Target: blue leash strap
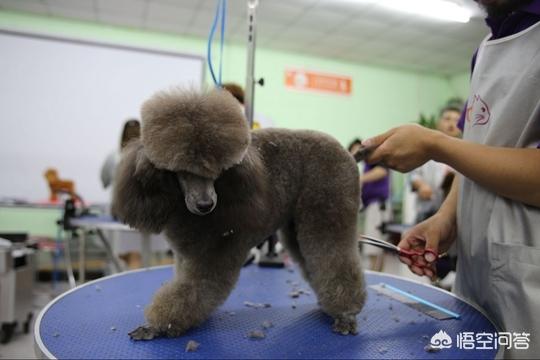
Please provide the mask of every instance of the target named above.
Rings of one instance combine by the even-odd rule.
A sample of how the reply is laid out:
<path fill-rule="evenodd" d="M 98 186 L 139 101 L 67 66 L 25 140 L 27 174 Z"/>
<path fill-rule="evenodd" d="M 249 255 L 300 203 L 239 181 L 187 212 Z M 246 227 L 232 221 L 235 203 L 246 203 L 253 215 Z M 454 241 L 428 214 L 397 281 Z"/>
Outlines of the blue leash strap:
<path fill-rule="evenodd" d="M 222 81 L 222 71 L 223 55 L 223 51 L 225 32 L 226 6 L 226 0 L 218 0 L 218 2 L 214 19 L 212 25 L 208 40 L 207 49 L 207 60 L 210 73 L 214 83 L 216 86 L 221 87 Z M 215 73 L 212 61 L 212 44 L 217 25 L 221 17 L 220 51 L 219 68 L 218 78 Z"/>
<path fill-rule="evenodd" d="M 222 10 L 221 24 L 220 45 L 220 54 L 219 75 L 219 84 L 221 87 L 222 83 L 222 75 L 223 55 L 223 51 L 225 34 L 226 20 L 226 14 L 227 0 L 221 0 L 222 4 L 221 10 Z"/>

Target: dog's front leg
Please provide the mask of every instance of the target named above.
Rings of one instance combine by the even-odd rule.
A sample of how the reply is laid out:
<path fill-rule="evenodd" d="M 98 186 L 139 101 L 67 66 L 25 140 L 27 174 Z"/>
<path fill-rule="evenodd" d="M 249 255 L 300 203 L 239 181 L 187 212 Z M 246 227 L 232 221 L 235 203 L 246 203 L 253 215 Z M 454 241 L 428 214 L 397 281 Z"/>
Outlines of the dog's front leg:
<path fill-rule="evenodd" d="M 247 251 L 237 251 L 226 251 L 220 254 L 196 257 L 184 257 L 177 267 L 177 274 L 174 280 L 161 287 L 155 295 L 152 302 L 145 310 L 145 316 L 149 325 L 142 326 L 136 329 L 129 334 L 133 340 L 149 340 L 160 336 L 173 337 L 179 336 L 192 327 L 200 324 L 209 317 L 216 308 L 225 301 L 237 281 L 241 267 Z"/>

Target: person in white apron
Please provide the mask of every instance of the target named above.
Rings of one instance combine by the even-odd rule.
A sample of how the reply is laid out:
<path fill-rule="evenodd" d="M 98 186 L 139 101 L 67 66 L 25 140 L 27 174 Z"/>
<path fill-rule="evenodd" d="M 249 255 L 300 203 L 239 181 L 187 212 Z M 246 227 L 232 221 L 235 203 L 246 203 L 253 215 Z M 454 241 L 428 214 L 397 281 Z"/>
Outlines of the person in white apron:
<path fill-rule="evenodd" d="M 483 309 L 503 332 L 510 332 L 513 338 L 528 339 L 505 351 L 505 358 L 538 358 L 540 354 L 540 21 L 512 35 L 494 39 L 490 36 L 483 41 L 478 50 L 465 117 L 463 140 L 451 138 L 420 126 L 406 125 L 365 141 L 363 145 L 373 149 L 368 161 L 381 162 L 399 171 L 409 171 L 432 159 L 450 165 L 462 175 L 457 177 L 449 195 L 439 211 L 404 235 L 399 246 L 406 248 L 418 247 L 444 252 L 457 237 L 458 263 L 455 292 Z M 479 0 L 491 14 L 512 15 L 521 5 L 540 15 L 540 1 Z M 436 259 L 427 253 L 412 260 L 402 259 L 418 275 L 434 276 Z"/>

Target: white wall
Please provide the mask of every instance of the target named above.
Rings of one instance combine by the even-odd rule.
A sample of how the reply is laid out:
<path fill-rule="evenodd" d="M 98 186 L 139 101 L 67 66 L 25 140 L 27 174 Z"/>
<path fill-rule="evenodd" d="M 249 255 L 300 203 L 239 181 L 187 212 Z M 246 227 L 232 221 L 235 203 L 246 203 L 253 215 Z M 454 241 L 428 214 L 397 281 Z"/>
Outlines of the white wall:
<path fill-rule="evenodd" d="M 95 43 L 64 41 L 56 39 L 0 32 L 0 163 L 0 196 L 18 197 L 33 200 L 40 200 L 48 197 L 48 189 L 43 174 L 47 167 L 57 168 L 61 177 L 75 181 L 77 191 L 88 201 L 108 201 L 109 196 L 102 188 L 99 178 L 101 165 L 108 153 L 118 148 L 121 128 L 128 117 L 139 117 L 140 104 L 156 91 L 180 84 L 198 87 L 202 85 L 204 70 L 204 60 L 200 57 L 130 48 L 99 45 Z"/>

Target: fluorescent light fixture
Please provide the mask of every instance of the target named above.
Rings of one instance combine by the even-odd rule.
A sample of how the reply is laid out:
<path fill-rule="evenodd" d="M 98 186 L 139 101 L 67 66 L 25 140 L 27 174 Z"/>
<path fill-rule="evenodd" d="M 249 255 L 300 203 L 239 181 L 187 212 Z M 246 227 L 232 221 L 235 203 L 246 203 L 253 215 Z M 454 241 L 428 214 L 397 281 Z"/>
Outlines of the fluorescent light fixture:
<path fill-rule="evenodd" d="M 471 15 L 468 10 L 454 2 L 446 0 L 380 0 L 376 3 L 382 6 L 401 11 L 438 19 L 466 23 L 470 20 Z"/>
<path fill-rule="evenodd" d="M 445 21 L 453 21 L 463 23 L 468 23 L 471 17 L 471 13 L 468 9 L 453 1 L 447 0 L 354 0 L 357 2 L 371 3 L 374 5 L 385 7 L 390 9 L 417 15 L 428 17 Z"/>

